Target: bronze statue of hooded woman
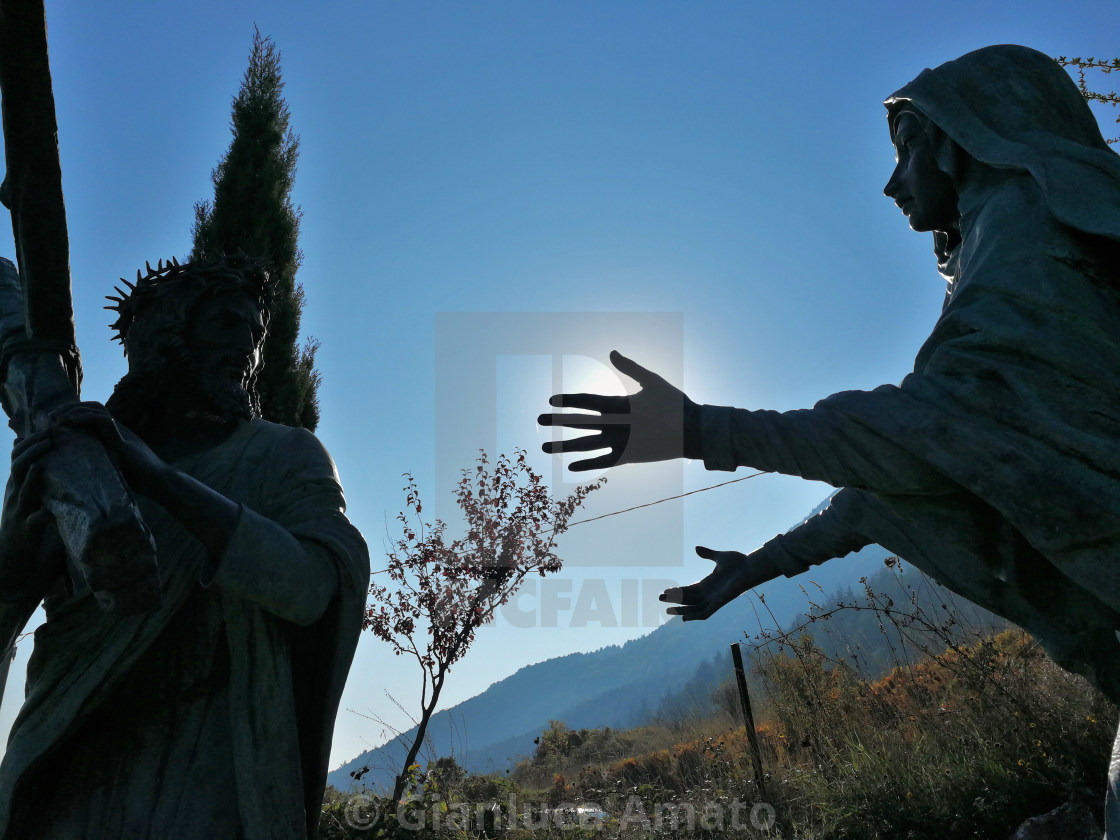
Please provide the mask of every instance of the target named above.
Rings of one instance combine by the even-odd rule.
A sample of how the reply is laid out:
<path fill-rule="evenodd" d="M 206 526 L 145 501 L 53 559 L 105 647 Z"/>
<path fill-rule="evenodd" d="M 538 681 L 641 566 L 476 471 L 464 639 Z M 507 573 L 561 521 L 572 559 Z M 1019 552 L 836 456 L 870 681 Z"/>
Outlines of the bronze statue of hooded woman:
<path fill-rule="evenodd" d="M 572 465 L 575 470 L 678 457 L 702 458 L 709 469 L 757 468 L 820 480 L 841 488 L 822 513 L 750 554 L 696 548 L 717 565 L 707 579 L 662 595 L 685 620 L 705 618 L 741 593 L 783 573 L 793 576 L 815 564 L 877 542 L 965 597 L 1010 619 L 1034 634 L 1058 663 L 1087 677 L 1120 703 L 1120 385 L 1120 157 L 1110 149 L 1074 82 L 1050 57 L 1025 47 L 1008 45 L 980 49 L 922 74 L 885 100 L 898 164 L 884 191 L 897 202 L 914 230 L 933 232 L 939 270 L 948 283 L 943 309 L 910 374 L 898 385 L 834 394 L 809 409 L 782 413 L 697 405 L 661 378 L 616 353 L 611 356 L 619 370 L 638 380 L 643 389 L 629 398 L 558 394 L 552 405 L 595 410 L 605 416 L 544 414 L 541 423 L 596 430 L 601 434 L 544 445 L 548 452 L 612 450 Z M 1120 832 L 1114 809 L 1120 764 L 1114 757 L 1108 828 Z"/>

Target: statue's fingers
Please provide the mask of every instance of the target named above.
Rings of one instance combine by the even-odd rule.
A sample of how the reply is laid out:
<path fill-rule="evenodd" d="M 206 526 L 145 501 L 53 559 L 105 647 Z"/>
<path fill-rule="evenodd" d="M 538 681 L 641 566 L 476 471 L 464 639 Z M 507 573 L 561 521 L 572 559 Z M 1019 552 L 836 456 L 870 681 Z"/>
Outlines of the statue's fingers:
<path fill-rule="evenodd" d="M 682 614 L 682 620 L 686 622 L 698 620 L 705 620 L 711 616 L 715 611 L 707 606 L 696 608 L 694 611 L 687 614 Z"/>
<path fill-rule="evenodd" d="M 17 508 L 23 516 L 27 516 L 41 507 L 44 484 L 44 474 L 42 468 L 38 463 L 34 463 L 27 470 L 20 485 L 17 503 Z"/>
<path fill-rule="evenodd" d="M 84 402 L 65 403 L 48 413 L 51 423 L 56 424 L 77 420 L 82 421 L 98 415 L 97 408 L 101 404 Z M 106 413 L 103 408 L 101 413 Z"/>
<path fill-rule="evenodd" d="M 612 396 L 583 393 L 559 394 L 551 396 L 548 403 L 554 407 L 571 408 L 594 411 L 602 413 L 623 414 L 629 412 L 629 398 L 625 396 Z"/>
<path fill-rule="evenodd" d="M 10 474 L 11 486 L 19 492 L 15 501 L 18 510 L 25 514 L 39 506 L 42 495 L 44 482 L 40 459 L 50 451 L 52 443 L 49 435 L 23 441 L 13 448 L 13 458 Z"/>
<path fill-rule="evenodd" d="M 722 565 L 724 569 L 730 569 L 735 568 L 736 564 L 741 565 L 750 562 L 749 555 L 733 550 L 717 550 L 704 546 L 696 546 L 695 551 L 698 556 L 712 561 L 716 563 L 718 570 Z"/>
<path fill-rule="evenodd" d="M 659 601 L 679 604 L 684 603 L 683 587 L 673 587 L 665 590 L 659 596 Z"/>
<path fill-rule="evenodd" d="M 113 416 L 100 403 L 82 403 L 56 416 L 52 416 L 53 425 L 62 425 L 80 428 L 98 438 L 105 447 L 111 448 L 123 441 L 123 436 Z"/>
<path fill-rule="evenodd" d="M 112 415 L 99 404 L 93 403 L 80 403 L 66 406 L 51 413 L 50 420 L 52 426 L 79 426 L 91 431 L 98 431 L 114 427 L 114 421 Z"/>
<path fill-rule="evenodd" d="M 547 454 L 561 454 L 569 452 L 586 452 L 611 447 L 611 440 L 603 432 L 596 434 L 587 435 L 567 440 L 546 442 L 541 446 Z"/>
<path fill-rule="evenodd" d="M 615 424 L 606 424 L 602 415 L 598 414 L 574 414 L 554 413 L 552 414 L 542 414 L 538 416 L 538 424 L 545 426 L 557 426 L 569 428 L 584 429 L 588 428 L 601 430 L 607 425 L 617 425 Z"/>
<path fill-rule="evenodd" d="M 666 610 L 667 614 L 681 616 L 683 621 L 698 620 L 703 620 L 709 617 L 713 613 L 705 603 L 701 605 L 684 605 L 675 607 L 671 607 Z"/>
<path fill-rule="evenodd" d="M 52 417 L 57 417 L 68 416 L 72 414 L 85 418 L 100 418 L 106 420 L 110 420 L 114 418 L 104 404 L 96 401 L 84 401 L 64 406 L 52 413 Z"/>
<path fill-rule="evenodd" d="M 50 449 L 51 443 L 49 432 L 43 432 L 17 441 L 13 447 L 11 473 L 20 480 L 32 464 Z"/>
<path fill-rule="evenodd" d="M 695 583 L 681 587 L 675 587 L 667 589 L 659 596 L 659 600 L 665 602 L 674 603 L 680 605 L 692 605 L 701 601 L 704 597 L 699 583 Z"/>
<path fill-rule="evenodd" d="M 617 351 L 610 351 L 610 361 L 617 370 L 644 386 L 650 381 L 663 380 L 661 376 L 645 368 Z"/>
<path fill-rule="evenodd" d="M 619 462 L 620 454 L 612 450 L 612 451 L 598 457 L 574 462 L 568 466 L 571 472 L 591 471 L 592 470 L 603 469 L 614 466 Z"/>
<path fill-rule="evenodd" d="M 38 509 L 26 516 L 26 523 L 28 531 L 35 533 L 44 530 L 49 523 L 53 520 L 53 516 L 47 508 L 43 507 L 39 507 Z"/>

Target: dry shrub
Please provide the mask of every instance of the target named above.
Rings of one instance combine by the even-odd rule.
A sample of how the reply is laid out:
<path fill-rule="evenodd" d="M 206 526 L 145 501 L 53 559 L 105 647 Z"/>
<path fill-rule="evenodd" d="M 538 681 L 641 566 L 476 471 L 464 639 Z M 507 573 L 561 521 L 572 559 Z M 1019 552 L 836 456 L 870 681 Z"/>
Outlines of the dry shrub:
<path fill-rule="evenodd" d="M 1096 790 L 1102 799 L 1107 760 L 1116 722 L 1116 710 L 1098 691 L 1050 661 L 1028 635 L 1016 628 L 969 646 L 955 646 L 917 665 L 897 668 L 881 680 L 866 682 L 844 663 L 830 663 L 807 635 L 787 642 L 788 652 L 761 656 L 758 664 L 769 685 L 772 722 L 779 747 L 776 753 L 779 797 L 785 801 L 800 836 L 886 838 L 1005 837 L 1025 819 Z"/>

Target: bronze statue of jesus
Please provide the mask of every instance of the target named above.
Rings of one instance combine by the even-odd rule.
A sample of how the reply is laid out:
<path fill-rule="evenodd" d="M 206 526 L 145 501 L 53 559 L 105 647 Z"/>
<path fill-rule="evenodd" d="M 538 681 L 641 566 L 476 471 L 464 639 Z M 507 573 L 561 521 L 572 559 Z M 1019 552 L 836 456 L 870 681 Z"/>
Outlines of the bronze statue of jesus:
<path fill-rule="evenodd" d="M 274 292 L 266 272 L 246 257 L 228 257 L 212 263 L 172 265 L 151 272 L 115 302 L 116 330 L 128 357 L 129 371 L 106 404 L 84 403 L 59 410 L 47 431 L 17 442 L 0 531 L 0 620 L 13 618 L 44 598 L 47 621 L 37 632 L 27 678 L 27 695 L 0 766 L 0 838 L 56 840 L 114 837 L 193 840 L 316 837 L 336 709 L 361 628 L 370 567 L 365 542 L 344 515 L 345 506 L 334 464 L 312 433 L 260 420 L 254 386 Z M 60 547 L 54 523 L 42 513 L 41 461 L 59 439 L 76 432 L 101 439 L 136 498 L 156 544 L 162 601 L 155 610 L 125 616 L 104 609 Z"/>

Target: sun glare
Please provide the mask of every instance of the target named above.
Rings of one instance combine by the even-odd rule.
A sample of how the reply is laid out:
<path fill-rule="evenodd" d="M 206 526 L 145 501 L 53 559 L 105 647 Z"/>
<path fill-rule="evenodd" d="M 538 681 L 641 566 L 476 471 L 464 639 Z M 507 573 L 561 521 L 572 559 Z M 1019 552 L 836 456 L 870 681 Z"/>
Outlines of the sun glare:
<path fill-rule="evenodd" d="M 585 393 L 614 396 L 624 396 L 627 392 L 624 382 L 632 385 L 632 390 L 636 390 L 636 384 L 630 383 L 607 362 L 581 355 L 564 355 L 562 359 L 562 393 Z"/>

